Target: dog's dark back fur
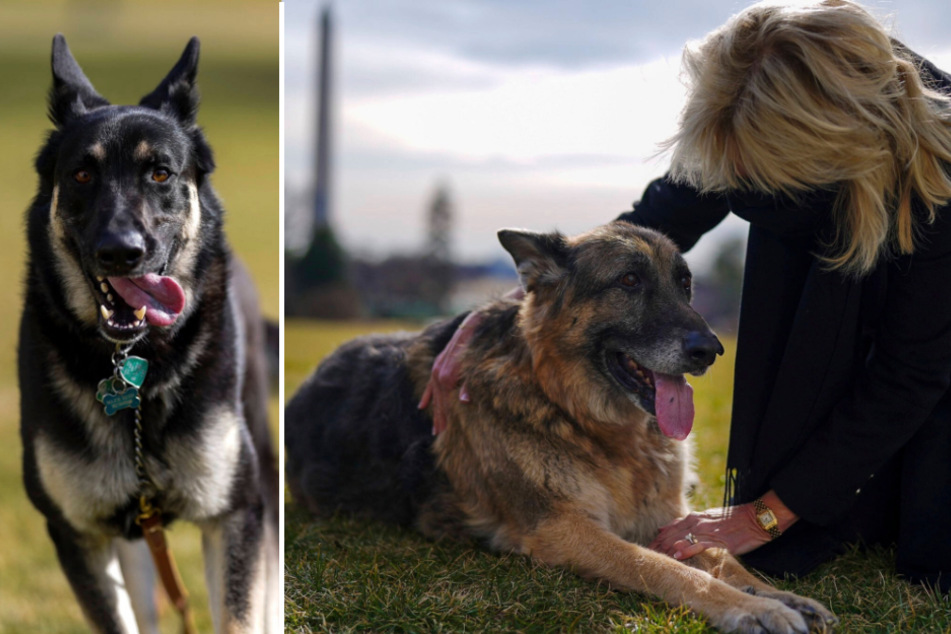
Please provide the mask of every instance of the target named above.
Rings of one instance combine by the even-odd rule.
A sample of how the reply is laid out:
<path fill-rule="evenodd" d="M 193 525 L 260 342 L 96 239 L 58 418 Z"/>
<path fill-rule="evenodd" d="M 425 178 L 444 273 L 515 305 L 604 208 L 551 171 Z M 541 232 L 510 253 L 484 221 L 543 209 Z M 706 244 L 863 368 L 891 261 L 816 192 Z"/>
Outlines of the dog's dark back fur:
<path fill-rule="evenodd" d="M 408 348 L 416 341 L 417 334 L 404 333 L 399 335 L 371 336 L 357 339 L 341 347 L 300 388 L 285 410 L 285 434 L 288 440 L 286 471 L 292 496 L 318 514 L 339 510 L 404 524 L 412 523 L 422 501 L 428 496 L 435 467 L 430 449 L 432 442 L 432 419 L 416 407 L 418 390 L 407 363 Z M 423 335 L 433 356 L 444 347 L 465 315 L 437 324 L 427 329 Z M 351 426 L 313 425 L 315 414 L 333 419 L 353 421 Z M 354 373 L 354 368 L 360 368 L 371 371 Z M 315 504 L 317 500 L 333 502 Z"/>

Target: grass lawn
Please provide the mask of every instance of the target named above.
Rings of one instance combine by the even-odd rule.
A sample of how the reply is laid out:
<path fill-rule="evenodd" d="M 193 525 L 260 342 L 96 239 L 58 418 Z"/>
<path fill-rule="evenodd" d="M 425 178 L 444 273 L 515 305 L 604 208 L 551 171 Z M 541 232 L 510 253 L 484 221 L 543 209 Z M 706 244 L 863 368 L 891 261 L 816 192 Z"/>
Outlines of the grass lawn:
<path fill-rule="evenodd" d="M 55 558 L 42 518 L 27 500 L 20 477 L 19 402 L 15 369 L 16 331 L 21 309 L 23 269 L 25 259 L 24 214 L 37 188 L 32 161 L 50 125 L 46 117 L 46 95 L 50 85 L 50 46 L 53 35 L 61 31 L 93 84 L 102 95 L 116 103 L 135 103 L 153 89 L 172 67 L 192 34 L 203 41 L 198 78 L 203 100 L 198 119 L 216 153 L 217 169 L 211 178 L 228 211 L 226 226 L 233 247 L 248 265 L 258 285 L 266 315 L 278 318 L 279 278 L 279 187 L 278 10 L 276 2 L 219 0 L 198 3 L 179 0 L 156 4 L 105 0 L 78 3 L 59 0 L 0 3 L 0 75 L 5 79 L 0 104 L 0 183 L 0 268 L 4 273 L 0 291 L 0 423 L 0 529 L 0 632 L 80 633 L 89 631 Z M 187 587 L 194 600 L 199 631 L 211 631 L 201 562 L 199 533 L 192 525 L 174 524 L 169 537 Z M 174 610 L 165 609 L 162 632 L 179 632 Z M 276 427 L 278 405 L 276 397 L 270 410 Z"/>
<path fill-rule="evenodd" d="M 708 632 L 713 630 L 689 612 L 639 595 L 614 592 L 602 585 L 581 580 L 571 572 L 539 566 L 525 557 L 495 554 L 454 543 L 428 541 L 410 530 L 342 518 L 319 522 L 300 510 L 289 498 L 285 506 L 285 629 L 295 632 L 649 632 Z M 840 617 L 840 632 L 951 632 L 951 603 L 919 587 L 902 582 L 893 574 L 894 554 L 886 549 L 869 553 L 853 551 L 799 581 L 776 581 L 779 587 L 821 600 Z M 694 379 L 697 422 L 691 435 L 697 446 L 696 459 L 703 484 L 693 502 L 696 509 L 718 504 L 721 499 L 732 386 L 733 346 L 729 344 L 727 354 L 703 377 Z M 285 332 L 286 396 L 290 397 L 320 359 L 343 341 L 364 332 L 398 329 L 404 325 L 290 321 Z"/>

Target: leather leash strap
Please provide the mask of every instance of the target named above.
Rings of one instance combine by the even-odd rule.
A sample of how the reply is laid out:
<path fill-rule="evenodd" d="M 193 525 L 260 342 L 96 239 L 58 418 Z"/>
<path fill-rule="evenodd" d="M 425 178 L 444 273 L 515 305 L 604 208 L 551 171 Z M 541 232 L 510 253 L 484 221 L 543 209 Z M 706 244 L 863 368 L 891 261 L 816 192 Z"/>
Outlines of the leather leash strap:
<path fill-rule="evenodd" d="M 139 389 L 144 383 L 149 363 L 145 358 L 129 355 L 134 342 L 126 344 L 116 343 L 111 359 L 113 367 L 113 375 L 99 382 L 95 399 L 103 404 L 105 414 L 110 417 L 123 410 L 130 409 L 134 412 L 133 442 L 135 470 L 139 483 L 139 512 L 135 521 L 140 526 L 167 595 L 182 619 L 184 634 L 197 634 L 186 591 L 167 543 L 159 509 L 153 506 L 148 492 L 154 488 L 145 467 L 144 430 Z"/>
<path fill-rule="evenodd" d="M 187 592 L 183 584 L 173 557 L 168 547 L 160 514 L 156 512 L 141 519 L 140 524 L 164 588 L 170 600 L 181 616 L 184 634 L 197 634 L 192 613 L 189 605 Z"/>

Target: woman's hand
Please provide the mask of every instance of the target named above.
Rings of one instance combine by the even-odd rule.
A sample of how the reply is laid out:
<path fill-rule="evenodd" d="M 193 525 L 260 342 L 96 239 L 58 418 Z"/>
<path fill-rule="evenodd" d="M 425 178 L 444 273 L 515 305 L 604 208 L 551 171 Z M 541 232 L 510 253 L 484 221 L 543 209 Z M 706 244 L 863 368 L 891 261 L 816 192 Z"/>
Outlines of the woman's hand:
<path fill-rule="evenodd" d="M 436 356 L 430 378 L 417 408 L 424 409 L 432 403 L 433 409 L 433 435 L 437 435 L 446 429 L 448 421 L 448 406 L 450 394 L 459 383 L 460 356 L 477 328 L 484 318 L 482 313 L 473 310 L 462 322 L 444 349 Z M 517 287 L 503 297 L 511 299 L 522 299 L 525 293 L 521 287 Z M 464 384 L 459 390 L 459 401 L 468 402 L 469 397 Z"/>
<path fill-rule="evenodd" d="M 473 311 L 462 322 L 444 349 L 436 356 L 430 378 L 427 384 L 418 407 L 421 410 L 433 404 L 433 435 L 437 435 L 447 427 L 448 398 L 459 382 L 460 355 L 467 345 L 476 328 L 483 318 L 481 313 Z M 459 393 L 459 400 L 465 402 L 469 400 L 464 384 Z"/>
<path fill-rule="evenodd" d="M 753 503 L 731 507 L 710 509 L 704 512 L 692 513 L 662 528 L 649 548 L 669 555 L 679 560 L 688 559 L 710 548 L 723 548 L 735 555 L 745 554 L 772 540 L 771 535 L 761 527 L 756 518 Z M 770 491 L 761 499 L 773 512 L 779 523 L 779 529 L 784 532 L 799 518 L 781 502 L 774 492 Z"/>

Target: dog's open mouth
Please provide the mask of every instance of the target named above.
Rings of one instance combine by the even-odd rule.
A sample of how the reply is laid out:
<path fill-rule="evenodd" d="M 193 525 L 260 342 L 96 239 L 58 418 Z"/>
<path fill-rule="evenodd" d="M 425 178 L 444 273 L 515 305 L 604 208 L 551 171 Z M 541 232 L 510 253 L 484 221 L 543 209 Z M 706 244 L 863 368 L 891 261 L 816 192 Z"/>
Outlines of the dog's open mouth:
<path fill-rule="evenodd" d="M 685 439 L 691 430 L 694 416 L 693 391 L 682 375 L 670 375 L 654 372 L 638 363 L 624 352 L 608 352 L 607 361 L 609 370 L 619 384 L 635 395 L 642 409 L 656 416 L 659 427 L 664 434 L 679 441 Z"/>
<path fill-rule="evenodd" d="M 97 277 L 94 283 L 100 312 L 99 319 L 100 326 L 108 338 L 120 342 L 126 342 L 137 338 L 150 326 L 168 327 L 175 322 L 185 306 L 185 297 L 183 289 L 173 278 L 152 273 L 139 277 Z"/>

